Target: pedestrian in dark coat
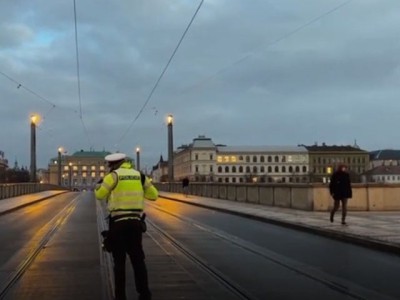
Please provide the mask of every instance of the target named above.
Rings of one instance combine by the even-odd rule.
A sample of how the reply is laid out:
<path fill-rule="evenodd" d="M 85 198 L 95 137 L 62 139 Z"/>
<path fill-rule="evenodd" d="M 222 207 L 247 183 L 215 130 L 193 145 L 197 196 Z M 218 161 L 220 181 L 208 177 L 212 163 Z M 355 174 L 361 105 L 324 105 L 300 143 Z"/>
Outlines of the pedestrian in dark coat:
<path fill-rule="evenodd" d="M 330 221 L 334 223 L 334 217 L 335 213 L 339 208 L 341 202 L 342 205 L 342 224 L 346 226 L 347 205 L 348 199 L 352 198 L 352 191 L 350 178 L 349 174 L 345 165 L 340 165 L 336 171 L 332 175 L 330 179 L 329 189 L 331 195 L 334 200 L 334 206 L 330 213 Z"/>

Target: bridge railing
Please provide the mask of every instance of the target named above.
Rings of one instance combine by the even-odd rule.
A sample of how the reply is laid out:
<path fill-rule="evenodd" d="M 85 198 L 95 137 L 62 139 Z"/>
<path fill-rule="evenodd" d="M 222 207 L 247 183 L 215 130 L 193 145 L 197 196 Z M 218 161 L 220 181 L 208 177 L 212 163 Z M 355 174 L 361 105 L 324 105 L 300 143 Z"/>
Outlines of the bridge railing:
<path fill-rule="evenodd" d="M 267 184 L 239 183 L 235 184 L 229 183 L 216 183 L 194 182 L 189 185 L 189 195 L 193 195 L 225 200 L 258 204 L 311 211 L 328 211 L 334 205 L 327 184 Z M 370 184 L 352 184 L 353 196 L 348 203 L 348 209 L 355 211 L 400 211 L 400 184 L 368 183 Z M 176 193 L 183 193 L 181 182 L 174 182 L 172 183 L 155 183 L 155 186 L 161 191 Z"/>
<path fill-rule="evenodd" d="M 64 190 L 66 189 L 57 185 L 46 184 L 34 183 L 10 183 L 8 184 L 0 184 L 0 199 L 4 199 L 14 197 L 20 196 L 22 195 L 35 193 L 50 190 Z"/>

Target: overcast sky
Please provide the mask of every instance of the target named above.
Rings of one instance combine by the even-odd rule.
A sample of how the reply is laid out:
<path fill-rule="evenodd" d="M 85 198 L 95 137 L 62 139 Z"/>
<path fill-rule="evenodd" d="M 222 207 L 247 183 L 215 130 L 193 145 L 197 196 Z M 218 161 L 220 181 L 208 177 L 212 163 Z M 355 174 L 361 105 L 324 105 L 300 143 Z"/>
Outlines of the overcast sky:
<path fill-rule="evenodd" d="M 103 150 L 124 152 L 134 157 L 135 147 L 142 148 L 141 165 L 148 168 L 156 164 L 161 154 L 167 159 L 167 138 L 166 115 L 174 114 L 174 148 L 190 142 L 199 135 L 205 135 L 217 143 L 233 146 L 246 145 L 289 145 L 323 143 L 341 145 L 357 144 L 367 151 L 385 148 L 399 149 L 400 75 L 400 0 L 205 0 L 165 73 L 151 97 L 150 94 L 201 1 L 187 0 L 76 0 L 77 33 L 80 82 L 78 76 L 74 15 L 74 1 L 40 0 L 2 0 L 0 12 L 0 69 L 1 115 L 0 145 L 11 165 L 17 160 L 23 166 L 30 166 L 30 116 L 34 111 L 43 117 L 37 131 L 37 167 L 46 167 L 51 157 L 56 157 L 58 147 L 63 146 L 69 154 L 81 150 Z"/>

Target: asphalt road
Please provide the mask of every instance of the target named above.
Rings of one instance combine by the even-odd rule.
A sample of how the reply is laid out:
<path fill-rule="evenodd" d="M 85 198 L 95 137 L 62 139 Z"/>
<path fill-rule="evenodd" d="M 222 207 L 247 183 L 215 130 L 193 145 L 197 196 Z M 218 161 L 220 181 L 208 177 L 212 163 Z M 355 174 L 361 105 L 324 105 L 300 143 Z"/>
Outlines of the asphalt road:
<path fill-rule="evenodd" d="M 394 255 L 307 233 L 215 211 L 168 200 L 159 199 L 158 201 L 147 206 L 148 215 L 150 220 L 167 232 L 193 252 L 229 278 L 255 299 L 299 299 L 300 294 L 302 299 L 400 299 L 400 289 L 397 283 L 400 272 L 400 257 Z"/>

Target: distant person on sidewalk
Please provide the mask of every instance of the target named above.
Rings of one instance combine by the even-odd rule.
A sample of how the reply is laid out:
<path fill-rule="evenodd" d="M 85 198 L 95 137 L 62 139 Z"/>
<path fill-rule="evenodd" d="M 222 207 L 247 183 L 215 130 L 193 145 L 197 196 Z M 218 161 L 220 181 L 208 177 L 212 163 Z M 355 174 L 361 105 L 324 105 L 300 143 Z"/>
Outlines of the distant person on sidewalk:
<path fill-rule="evenodd" d="M 189 179 L 190 178 L 186 177 L 182 179 L 182 189 L 185 196 L 185 198 L 188 194 L 189 184 Z"/>
<path fill-rule="evenodd" d="M 329 187 L 330 193 L 334 201 L 334 206 L 330 213 L 330 222 L 334 222 L 334 217 L 335 213 L 339 208 L 341 201 L 342 207 L 342 224 L 346 226 L 347 205 L 348 199 L 352 198 L 352 191 L 350 178 L 349 174 L 345 165 L 339 165 L 338 169 L 333 173 L 330 179 Z"/>

